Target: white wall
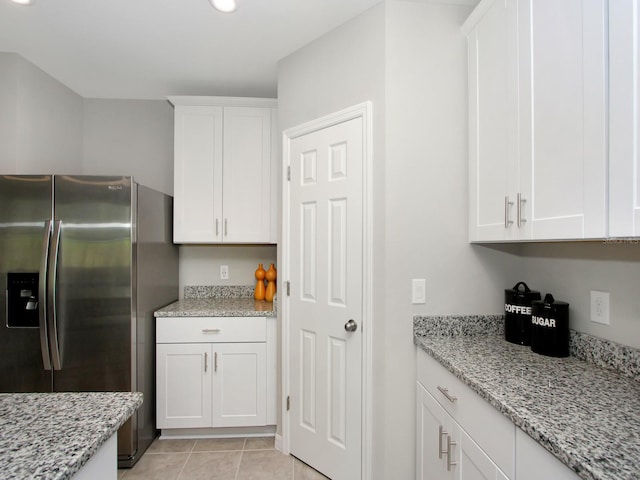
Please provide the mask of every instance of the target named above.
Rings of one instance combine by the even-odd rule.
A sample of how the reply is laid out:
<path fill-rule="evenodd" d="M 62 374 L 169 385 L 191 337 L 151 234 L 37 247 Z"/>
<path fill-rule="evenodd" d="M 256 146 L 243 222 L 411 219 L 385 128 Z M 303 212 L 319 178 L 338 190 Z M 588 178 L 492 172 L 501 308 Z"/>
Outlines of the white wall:
<path fill-rule="evenodd" d="M 378 478 L 413 478 L 415 461 L 415 378 L 415 348 L 412 342 L 413 314 L 481 314 L 502 312 L 504 289 L 521 260 L 509 252 L 517 252 L 518 247 L 483 248 L 467 244 L 467 53 L 466 40 L 459 28 L 471 11 L 471 7 L 394 0 L 387 2 L 387 53 L 386 60 L 387 140 L 385 169 L 386 189 L 386 269 L 384 273 L 386 303 L 385 388 L 384 469 Z M 411 278 L 427 278 L 427 301 L 425 305 L 411 305 Z"/>
<path fill-rule="evenodd" d="M 224 246 L 186 245 L 180 247 L 179 280 L 180 298 L 183 298 L 184 285 L 254 285 L 256 281 L 254 275 L 259 263 L 263 264 L 266 270 L 271 263 L 276 264 L 276 245 L 234 245 Z M 229 280 L 223 280 L 219 278 L 220 265 L 229 265 Z"/>
<path fill-rule="evenodd" d="M 83 119 L 82 98 L 74 92 L 17 54 L 3 53 L 0 58 L 0 104 L 8 108 L 0 114 L 0 139 L 4 145 L 0 149 L 0 168 L 11 173 L 26 174 L 59 173 L 70 174 L 81 174 L 82 142 L 82 123 Z"/>
<path fill-rule="evenodd" d="M 168 101 L 158 100 L 118 100 L 84 99 L 84 124 L 83 169 L 85 173 L 100 175 L 131 175 L 139 183 L 168 194 L 173 195 L 173 108 Z"/>
<path fill-rule="evenodd" d="M 524 260 L 523 273 L 529 286 L 544 293 L 551 292 L 555 299 L 570 302 L 570 328 L 640 349 L 640 239 L 621 244 L 600 242 L 541 244 L 528 244 L 523 246 L 522 251 Z M 590 290 L 606 291 L 610 293 L 610 326 L 590 322 Z"/>

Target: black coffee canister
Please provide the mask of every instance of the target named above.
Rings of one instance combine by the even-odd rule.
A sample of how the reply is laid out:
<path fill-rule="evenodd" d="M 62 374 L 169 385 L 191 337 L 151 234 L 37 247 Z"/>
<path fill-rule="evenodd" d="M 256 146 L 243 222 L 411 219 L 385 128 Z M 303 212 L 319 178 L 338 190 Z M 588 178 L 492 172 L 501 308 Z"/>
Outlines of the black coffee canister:
<path fill-rule="evenodd" d="M 519 282 L 511 289 L 505 289 L 505 339 L 510 342 L 521 345 L 531 345 L 531 305 L 534 300 L 540 300 L 541 296 L 540 292 L 532 290 L 523 282 Z"/>
<path fill-rule="evenodd" d="M 532 327 L 531 349 L 535 352 L 543 355 L 555 357 L 565 357 L 569 356 L 569 304 L 565 302 L 555 300 L 551 294 L 546 294 L 543 301 L 539 300 L 532 303 L 532 315 L 531 319 Z"/>

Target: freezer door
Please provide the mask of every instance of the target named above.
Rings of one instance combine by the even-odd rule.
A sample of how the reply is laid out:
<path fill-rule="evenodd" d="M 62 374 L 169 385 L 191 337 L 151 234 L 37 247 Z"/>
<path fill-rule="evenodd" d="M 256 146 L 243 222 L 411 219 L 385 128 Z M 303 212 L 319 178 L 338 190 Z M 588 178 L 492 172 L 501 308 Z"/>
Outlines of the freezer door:
<path fill-rule="evenodd" d="M 28 319 L 29 313 L 25 310 L 44 308 L 45 304 L 36 285 L 45 278 L 43 252 L 48 245 L 48 229 L 52 216 L 52 176 L 6 176 L 0 176 L 0 353 L 0 392 L 51 392 L 52 379 L 51 370 L 46 370 L 41 347 L 41 334 L 44 335 L 42 344 L 47 347 L 46 332 L 42 331 L 35 315 Z M 11 305 L 8 305 L 7 282 L 10 277 L 10 291 L 17 288 L 18 292 L 10 292 Z M 45 350 L 44 357 L 48 362 L 48 354 Z"/>
<path fill-rule="evenodd" d="M 49 277 L 50 307 L 55 308 L 55 317 L 50 317 L 50 333 L 54 374 L 54 391 L 130 391 L 132 387 L 132 314 L 132 235 L 132 185 L 129 177 L 54 176 L 54 233 L 52 242 L 50 267 L 57 262 L 56 274 Z"/>

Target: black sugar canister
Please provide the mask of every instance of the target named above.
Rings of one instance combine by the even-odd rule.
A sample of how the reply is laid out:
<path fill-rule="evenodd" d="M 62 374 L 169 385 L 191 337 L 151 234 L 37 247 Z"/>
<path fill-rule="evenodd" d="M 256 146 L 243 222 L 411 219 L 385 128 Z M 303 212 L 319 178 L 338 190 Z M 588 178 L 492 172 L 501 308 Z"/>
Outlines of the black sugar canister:
<path fill-rule="evenodd" d="M 539 354 L 555 357 L 565 357 L 569 356 L 569 304 L 565 302 L 555 300 L 551 294 L 546 294 L 543 300 L 534 301 L 532 304 L 531 329 L 531 350 Z"/>
<path fill-rule="evenodd" d="M 541 299 L 541 293 L 530 289 L 525 282 L 519 282 L 511 289 L 505 289 L 505 339 L 510 342 L 521 345 L 531 345 L 531 306 L 533 301 Z"/>

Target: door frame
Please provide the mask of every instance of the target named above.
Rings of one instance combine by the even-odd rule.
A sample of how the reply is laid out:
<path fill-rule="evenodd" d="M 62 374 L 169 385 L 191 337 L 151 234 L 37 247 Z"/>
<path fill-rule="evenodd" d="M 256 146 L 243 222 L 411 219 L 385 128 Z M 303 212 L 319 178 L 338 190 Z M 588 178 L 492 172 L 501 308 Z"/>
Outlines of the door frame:
<path fill-rule="evenodd" d="M 372 241 L 373 237 L 372 180 L 372 155 L 373 151 L 372 126 L 372 102 L 368 101 L 324 116 L 283 131 L 282 143 L 283 147 L 282 190 L 282 254 L 281 269 L 283 273 L 280 304 L 282 312 L 282 396 L 281 400 L 282 438 L 280 443 L 281 451 L 286 454 L 290 454 L 290 417 L 287 408 L 287 398 L 290 394 L 290 359 L 289 350 L 290 334 L 290 298 L 286 294 L 286 283 L 291 275 L 290 244 L 289 240 L 290 230 L 290 191 L 288 177 L 289 158 L 291 150 L 291 140 L 360 117 L 363 123 L 363 228 L 362 315 L 361 326 L 363 335 L 362 354 L 362 433 L 361 480 L 370 480 L 372 464 L 372 425 L 373 413 L 372 404 L 373 394 L 372 381 L 373 377 L 372 364 L 373 337 L 372 318 L 372 295 L 373 285 L 372 278 L 373 256 Z"/>

